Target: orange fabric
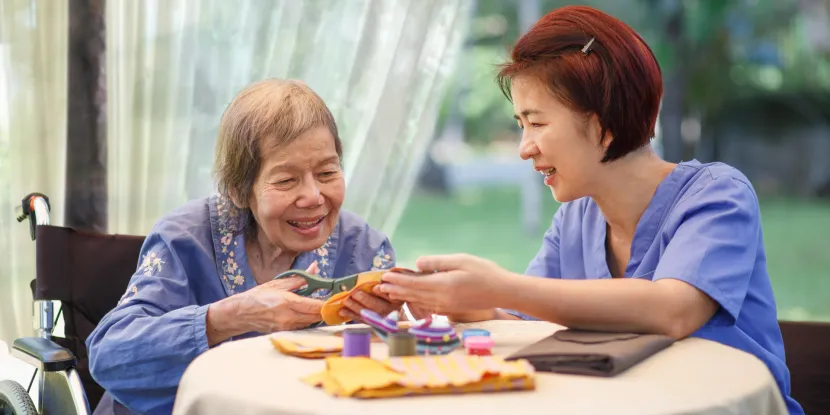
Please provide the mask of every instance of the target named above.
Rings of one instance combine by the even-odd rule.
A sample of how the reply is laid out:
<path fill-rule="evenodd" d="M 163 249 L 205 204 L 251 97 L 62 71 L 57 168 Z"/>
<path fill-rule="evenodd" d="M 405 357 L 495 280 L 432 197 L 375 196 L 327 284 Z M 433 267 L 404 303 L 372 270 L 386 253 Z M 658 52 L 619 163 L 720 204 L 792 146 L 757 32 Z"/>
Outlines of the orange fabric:
<path fill-rule="evenodd" d="M 355 287 L 348 291 L 336 294 L 329 298 L 323 305 L 321 309 L 321 316 L 324 322 L 328 325 L 337 325 L 349 322 L 352 319 L 344 319 L 338 314 L 343 307 L 343 301 L 359 290 L 369 293 L 371 293 L 372 289 L 381 282 L 381 277 L 385 271 L 373 271 L 369 272 L 361 273 L 358 278 Z"/>
<path fill-rule="evenodd" d="M 305 335 L 289 335 L 285 336 L 271 335 L 269 339 L 273 346 L 279 351 L 284 354 L 307 359 L 318 359 L 333 356 L 339 356 L 342 351 L 343 345 L 343 338 L 338 338 L 325 336 Z"/>
<path fill-rule="evenodd" d="M 386 359 L 381 361 L 363 357 L 344 358 L 340 357 L 331 357 L 326 359 L 326 370 L 301 379 L 307 384 L 321 388 L 331 395 L 341 397 L 372 398 L 383 398 L 413 395 L 423 395 L 457 393 L 474 393 L 519 390 L 531 390 L 535 388 L 535 372 L 532 366 L 525 360 L 507 362 L 498 357 L 467 356 L 458 354 L 442 356 L 416 356 Z"/>

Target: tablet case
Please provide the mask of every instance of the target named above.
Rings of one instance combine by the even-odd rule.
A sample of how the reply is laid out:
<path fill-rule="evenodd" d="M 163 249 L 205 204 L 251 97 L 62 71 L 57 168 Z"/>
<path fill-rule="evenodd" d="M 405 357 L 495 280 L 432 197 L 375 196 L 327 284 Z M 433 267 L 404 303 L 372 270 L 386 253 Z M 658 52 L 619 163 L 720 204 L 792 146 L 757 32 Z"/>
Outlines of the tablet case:
<path fill-rule="evenodd" d="M 508 356 L 505 360 L 525 359 L 539 371 L 611 377 L 623 372 L 674 343 L 674 339 L 669 336 L 652 334 L 616 333 L 565 329 L 557 332 Z"/>

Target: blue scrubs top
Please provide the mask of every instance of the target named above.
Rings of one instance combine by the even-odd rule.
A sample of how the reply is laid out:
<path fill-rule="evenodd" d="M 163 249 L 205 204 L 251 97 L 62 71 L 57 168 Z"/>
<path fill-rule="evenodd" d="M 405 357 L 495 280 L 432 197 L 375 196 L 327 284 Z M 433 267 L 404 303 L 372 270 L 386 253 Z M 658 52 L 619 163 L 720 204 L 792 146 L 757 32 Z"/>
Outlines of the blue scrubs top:
<path fill-rule="evenodd" d="M 90 373 L 107 392 L 94 413 L 101 414 L 139 413 L 152 415 L 171 413 L 179 381 L 190 362 L 209 349 L 206 332 L 206 314 L 209 304 L 253 288 L 257 284 L 248 265 L 245 246 L 245 215 L 226 198 L 215 195 L 210 197 L 193 201 L 168 214 L 157 223 L 144 241 L 135 272 L 124 295 L 116 307 L 106 315 L 87 339 Z M 392 268 L 395 264 L 395 254 L 386 235 L 369 227 L 359 216 L 341 210 L 338 222 L 329 238 L 320 248 L 299 254 L 291 269 L 304 269 L 317 260 L 321 277 L 337 278 L 365 271 Z M 247 333 L 237 338 L 257 336 L 261 333 Z"/>
<path fill-rule="evenodd" d="M 801 414 L 804 410 L 790 396 L 789 372 L 786 365 L 782 335 L 777 320 L 776 305 L 767 269 L 757 196 L 748 179 L 736 169 L 722 163 L 703 164 L 693 161 L 681 163 L 661 182 L 636 228 L 631 248 L 631 255 L 624 277 L 646 279 L 654 281 L 664 278 L 675 278 L 693 285 L 713 298 L 720 306 L 715 315 L 692 336 L 708 339 L 746 351 L 756 356 L 766 364 L 776 381 L 791 414 Z M 606 221 L 596 203 L 589 197 L 561 205 L 555 215 L 552 226 L 545 234 L 542 247 L 527 269 L 526 274 L 539 277 L 571 279 L 595 279 L 612 278 L 606 260 Z M 533 318 L 514 311 L 508 311 L 527 320 Z"/>

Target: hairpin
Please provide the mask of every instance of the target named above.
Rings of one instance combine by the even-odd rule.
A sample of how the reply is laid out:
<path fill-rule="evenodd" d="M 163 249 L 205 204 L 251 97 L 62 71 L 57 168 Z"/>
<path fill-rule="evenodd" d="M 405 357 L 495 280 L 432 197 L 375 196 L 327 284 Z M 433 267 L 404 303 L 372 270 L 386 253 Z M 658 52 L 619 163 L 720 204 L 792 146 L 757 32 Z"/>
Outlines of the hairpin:
<path fill-rule="evenodd" d="M 586 55 L 590 52 L 590 48 L 594 42 L 595 38 L 593 36 L 582 49 L 583 50 L 581 50 L 584 55 Z"/>

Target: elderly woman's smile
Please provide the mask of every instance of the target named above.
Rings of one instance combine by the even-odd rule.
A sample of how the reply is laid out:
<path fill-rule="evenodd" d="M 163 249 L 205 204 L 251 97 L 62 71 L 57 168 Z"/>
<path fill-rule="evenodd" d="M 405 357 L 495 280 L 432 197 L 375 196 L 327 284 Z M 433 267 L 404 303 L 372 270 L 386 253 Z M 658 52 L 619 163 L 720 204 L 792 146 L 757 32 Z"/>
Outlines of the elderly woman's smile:
<path fill-rule="evenodd" d="M 287 222 L 292 226 L 296 228 L 296 231 L 304 235 L 312 235 L 319 231 L 321 222 L 325 219 L 326 215 L 324 215 L 314 218 L 304 218 L 296 220 L 288 220 Z"/>

